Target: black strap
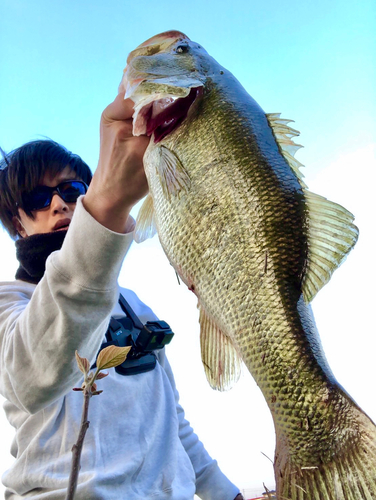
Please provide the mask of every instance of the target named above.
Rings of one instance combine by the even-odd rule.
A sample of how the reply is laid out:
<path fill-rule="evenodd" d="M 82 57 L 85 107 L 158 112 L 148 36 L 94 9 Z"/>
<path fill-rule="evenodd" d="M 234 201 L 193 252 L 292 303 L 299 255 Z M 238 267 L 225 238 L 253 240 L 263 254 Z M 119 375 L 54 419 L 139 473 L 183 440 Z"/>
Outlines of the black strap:
<path fill-rule="evenodd" d="M 119 303 L 126 317 L 117 319 L 111 316 L 106 335 L 106 342 L 103 342 L 98 353 L 103 349 L 111 345 L 115 345 L 121 347 L 131 345 L 132 348 L 125 362 L 115 368 L 116 372 L 122 375 L 132 375 L 142 373 L 154 369 L 156 365 L 156 355 L 152 352 L 141 352 L 135 349 L 135 341 L 140 331 L 144 330 L 144 326 L 122 294 L 119 295 Z M 93 364 L 92 369 L 96 367 L 96 363 Z"/>

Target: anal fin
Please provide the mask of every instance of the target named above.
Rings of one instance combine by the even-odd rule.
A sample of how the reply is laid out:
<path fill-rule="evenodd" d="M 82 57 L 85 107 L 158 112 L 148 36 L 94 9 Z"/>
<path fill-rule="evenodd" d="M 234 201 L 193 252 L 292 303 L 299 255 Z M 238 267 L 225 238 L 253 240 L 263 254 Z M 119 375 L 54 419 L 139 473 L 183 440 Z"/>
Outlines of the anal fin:
<path fill-rule="evenodd" d="M 199 318 L 201 330 L 200 336 L 201 346 L 201 354 L 206 376 L 209 383 L 212 388 L 220 391 L 229 390 L 239 379 L 241 372 L 241 358 L 230 340 L 207 315 L 203 309 L 199 306 L 200 314 Z"/>

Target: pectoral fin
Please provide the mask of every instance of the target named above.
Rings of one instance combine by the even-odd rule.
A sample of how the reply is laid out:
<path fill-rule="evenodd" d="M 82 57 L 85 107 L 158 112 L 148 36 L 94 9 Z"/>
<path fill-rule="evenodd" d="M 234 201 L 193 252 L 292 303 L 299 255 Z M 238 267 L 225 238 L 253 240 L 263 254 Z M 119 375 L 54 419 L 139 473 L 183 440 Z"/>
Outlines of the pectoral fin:
<path fill-rule="evenodd" d="M 169 200 L 171 200 L 171 196 L 176 196 L 182 191 L 188 191 L 191 184 L 189 176 L 177 155 L 175 153 L 164 146 L 160 146 L 159 150 L 160 156 L 160 160 L 157 169 L 164 195 Z"/>
<path fill-rule="evenodd" d="M 352 214 L 340 205 L 330 201 L 323 197 L 305 190 L 304 190 L 308 212 L 308 259 L 306 271 L 303 280 L 303 295 L 306 302 L 310 302 L 321 288 L 329 281 L 332 274 L 342 263 L 357 241 L 358 235 L 358 229 L 353 223 L 354 218 Z"/>
<path fill-rule="evenodd" d="M 139 211 L 136 220 L 136 225 L 134 233 L 134 240 L 138 243 L 140 243 L 148 238 L 152 238 L 156 233 L 156 228 L 154 216 L 154 209 L 152 195 L 148 194 Z"/>
<path fill-rule="evenodd" d="M 201 355 L 207 379 L 211 387 L 214 389 L 222 391 L 230 389 L 238 380 L 241 372 L 241 358 L 228 337 L 224 335 L 220 329 L 215 324 L 199 306 L 200 312 L 200 318 L 199 318 L 201 330 L 200 336 L 201 346 Z"/>

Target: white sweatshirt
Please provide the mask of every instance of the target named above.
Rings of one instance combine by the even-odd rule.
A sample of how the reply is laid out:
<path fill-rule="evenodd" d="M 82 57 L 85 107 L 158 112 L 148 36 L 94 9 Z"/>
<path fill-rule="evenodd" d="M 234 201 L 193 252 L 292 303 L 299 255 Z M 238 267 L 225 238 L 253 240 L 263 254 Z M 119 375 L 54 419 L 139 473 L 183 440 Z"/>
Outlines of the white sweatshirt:
<path fill-rule="evenodd" d="M 82 411 L 83 397 L 81 392 L 71 390 L 82 385 L 82 374 L 77 367 L 74 354 L 75 350 L 93 362 L 103 340 L 111 314 L 122 314 L 118 304 L 119 289 L 117 279 L 123 260 L 132 241 L 132 234 L 121 235 L 104 228 L 89 215 L 78 199 L 76 210 L 61 250 L 51 254 L 46 263 L 46 272 L 37 286 L 20 280 L 0 284 L 0 392 L 7 400 L 4 407 L 8 420 L 17 432 L 10 451 L 17 461 L 2 477 L 6 500 L 33 499 L 65 500 L 72 457 L 71 449 L 78 436 Z M 89 410 L 90 425 L 84 441 L 76 500 L 192 500 L 195 493 L 206 500 L 233 500 L 239 491 L 221 472 L 215 460 L 211 459 L 185 418 L 180 405 L 170 366 L 162 352 L 154 370 L 139 375 L 121 376 L 112 367 L 108 376 L 97 383 L 103 394 L 91 398 Z M 123 294 L 142 322 L 155 319 L 155 315 L 129 290 L 121 289 Z"/>

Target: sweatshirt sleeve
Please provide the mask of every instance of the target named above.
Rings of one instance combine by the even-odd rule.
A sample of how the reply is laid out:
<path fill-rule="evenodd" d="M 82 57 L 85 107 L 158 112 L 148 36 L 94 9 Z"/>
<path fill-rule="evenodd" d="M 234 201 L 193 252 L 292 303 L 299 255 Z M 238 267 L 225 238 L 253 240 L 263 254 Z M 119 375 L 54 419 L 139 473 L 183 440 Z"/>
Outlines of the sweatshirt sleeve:
<path fill-rule="evenodd" d="M 100 225 L 84 208 L 80 198 L 61 250 L 52 253 L 47 259 L 45 274 L 36 287 L 20 280 L 0 285 L 0 391 L 4 397 L 28 413 L 34 413 L 47 406 L 77 385 L 82 377 L 75 360 L 75 350 L 93 362 L 100 347 L 112 310 L 118 298 L 117 278 L 125 255 L 131 244 L 133 235 L 115 233 Z"/>
<path fill-rule="evenodd" d="M 190 459 L 194 469 L 196 477 L 196 493 L 202 500 L 234 500 L 239 492 L 239 488 L 234 485 L 221 471 L 216 460 L 212 459 L 186 419 L 184 411 L 179 402 L 179 395 L 175 383 L 171 368 L 166 357 L 164 355 L 163 364 L 164 368 L 174 391 L 179 422 L 179 437 Z"/>

